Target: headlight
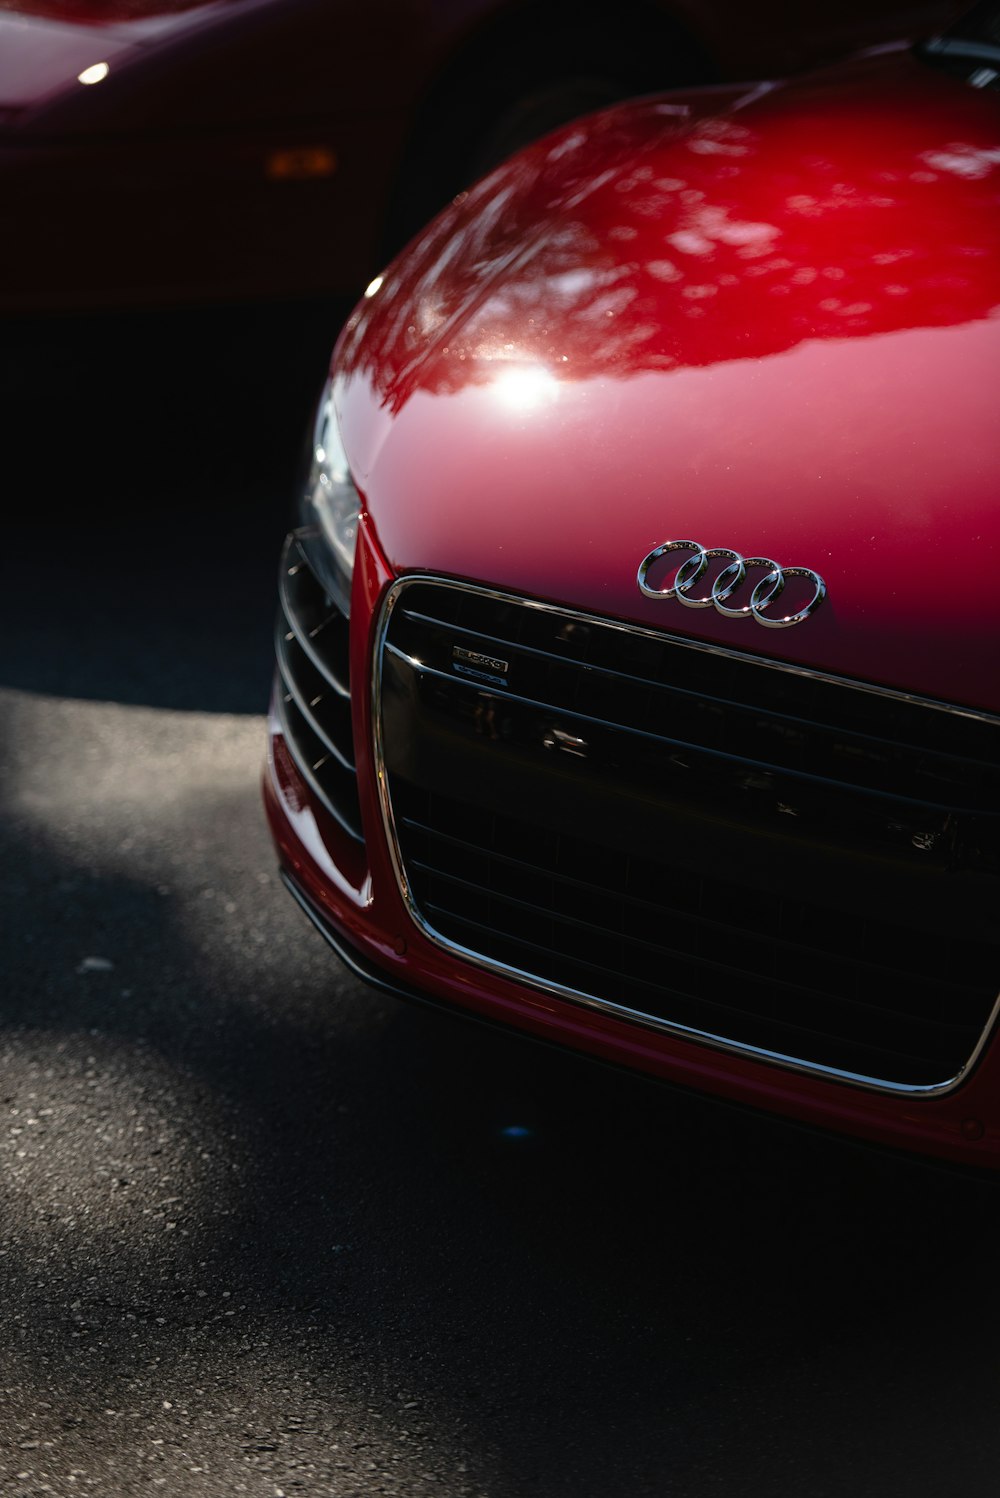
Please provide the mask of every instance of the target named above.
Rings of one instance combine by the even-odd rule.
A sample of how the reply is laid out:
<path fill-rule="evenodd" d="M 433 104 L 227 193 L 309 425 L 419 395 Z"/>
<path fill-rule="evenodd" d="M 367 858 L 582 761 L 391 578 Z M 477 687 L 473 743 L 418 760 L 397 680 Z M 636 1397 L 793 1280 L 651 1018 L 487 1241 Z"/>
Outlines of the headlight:
<path fill-rule="evenodd" d="M 301 504 L 301 523 L 308 529 L 318 526 L 320 536 L 326 544 L 318 548 L 317 561 L 321 570 L 323 583 L 345 616 L 349 615 L 349 608 L 360 502 L 341 441 L 333 405 L 332 386 L 328 381 L 319 404 L 315 426 L 309 475 Z"/>

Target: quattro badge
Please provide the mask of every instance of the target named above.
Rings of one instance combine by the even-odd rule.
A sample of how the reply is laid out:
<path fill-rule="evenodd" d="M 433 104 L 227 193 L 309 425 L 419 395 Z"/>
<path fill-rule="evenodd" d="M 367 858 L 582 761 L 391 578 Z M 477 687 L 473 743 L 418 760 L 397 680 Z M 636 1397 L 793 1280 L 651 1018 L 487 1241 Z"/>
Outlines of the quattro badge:
<path fill-rule="evenodd" d="M 452 666 L 457 673 L 475 680 L 486 681 L 496 685 L 507 685 L 506 678 L 509 671 L 509 662 L 500 658 L 469 650 L 459 645 L 452 645 Z"/>

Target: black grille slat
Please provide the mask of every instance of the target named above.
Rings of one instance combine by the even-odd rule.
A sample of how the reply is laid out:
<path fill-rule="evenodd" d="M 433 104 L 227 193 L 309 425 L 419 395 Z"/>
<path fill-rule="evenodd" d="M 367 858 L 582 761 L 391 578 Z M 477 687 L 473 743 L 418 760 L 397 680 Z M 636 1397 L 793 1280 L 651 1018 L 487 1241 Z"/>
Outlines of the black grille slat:
<path fill-rule="evenodd" d="M 683 1028 L 889 1087 L 934 1089 L 962 1072 L 992 1014 L 1000 984 L 1000 782 L 998 721 L 690 646 L 613 623 L 457 585 L 417 580 L 400 588 L 381 648 L 381 723 L 393 823 L 412 901 L 439 937 L 572 995 Z M 469 651 L 492 672 L 487 682 L 467 679 Z"/>
<path fill-rule="evenodd" d="M 802 1040 L 834 1039 L 813 1027 L 800 1026 L 771 1013 L 741 1011 L 714 998 L 693 998 L 680 987 L 660 986 L 626 974 L 617 979 L 620 989 L 613 1002 L 654 1019 L 661 1016 L 689 1031 L 713 1038 L 723 1035 L 735 1043 L 767 1050 L 792 1060 L 802 1053 Z M 846 1045 L 839 1035 L 836 1042 L 841 1050 L 839 1070 L 872 1075 L 873 1063 L 892 1066 L 902 1063 L 916 1069 L 926 1062 L 921 1052 L 882 1048 L 856 1039 Z M 527 974 L 542 975 L 550 955 L 545 945 L 522 938 L 504 940 L 501 935 L 496 952 L 507 964 Z M 474 950 L 484 951 L 497 936 L 496 928 L 449 912 L 430 903 L 427 912 L 437 920 L 445 919 L 456 927 L 454 938 Z M 600 984 L 607 996 L 608 970 L 579 956 L 572 961 L 578 975 L 584 977 L 579 989 L 584 995 Z"/>
<path fill-rule="evenodd" d="M 428 840 L 408 843 L 411 848 L 423 850 L 429 845 L 438 855 L 438 861 L 432 864 L 429 851 L 411 852 L 410 868 L 460 884 L 479 894 L 513 898 L 492 882 L 498 863 L 509 872 L 511 886 L 543 878 L 549 886 L 545 897 L 552 902 L 552 914 L 557 920 L 575 922 L 585 929 L 596 925 L 611 934 L 615 928 L 603 926 L 609 906 L 603 893 L 591 916 L 584 920 L 569 912 L 577 910 L 594 886 L 555 870 L 534 867 L 492 849 L 486 853 L 434 831 L 406 817 L 401 821 L 407 832 Z M 646 940 L 636 932 L 640 921 L 667 914 L 692 923 L 711 937 L 740 928 L 701 912 L 705 904 L 713 901 L 702 894 L 693 904 L 699 909 L 659 905 L 638 896 L 620 895 L 630 914 L 618 922 L 617 931 L 633 939 Z M 889 966 L 882 951 L 882 961 L 871 955 L 858 956 L 853 963 L 856 973 L 871 983 L 888 982 L 905 972 L 909 980 L 929 979 L 945 992 L 946 978 L 935 975 L 918 953 L 907 953 L 909 967 Z M 762 938 L 778 956 L 789 955 L 807 962 L 831 962 L 841 957 L 838 951 L 810 946 L 778 932 L 764 932 Z M 974 1004 L 978 995 L 975 982 L 949 980 L 946 987 L 953 996 L 967 993 Z M 882 1002 L 874 1006 L 889 1014 L 912 1010 L 912 1001 Z M 970 966 L 977 963 L 984 970 L 990 953 L 964 953 Z M 455 851 L 466 856 L 466 874 L 454 872 Z M 895 940 L 902 941 L 908 933 L 896 931 Z M 482 876 L 484 863 L 488 865 L 485 881 Z M 543 902 L 540 896 L 534 903 L 536 907 Z"/>
<path fill-rule="evenodd" d="M 956 809 L 953 799 L 942 799 L 949 787 L 975 799 L 956 808 L 995 818 L 1000 817 L 1000 778 L 996 765 L 922 750 L 902 766 L 897 743 L 855 728 L 831 743 L 827 725 L 794 714 L 731 703 L 707 693 L 641 678 L 605 667 L 585 666 L 586 682 L 581 681 L 580 666 L 532 647 L 525 653 L 542 666 L 516 693 L 511 687 L 507 695 L 539 710 L 568 714 L 606 728 L 637 734 L 680 747 L 692 741 L 688 735 L 666 731 L 680 724 L 696 737 L 700 753 L 741 761 L 753 768 L 781 769 L 802 779 L 828 784 L 841 778 L 855 794 L 891 795 L 896 801 L 942 810 Z M 451 681 L 455 679 L 445 660 L 440 661 L 421 659 L 420 670 Z M 749 732 L 772 751 L 767 758 L 737 750 L 736 744 L 748 742 Z M 494 636 L 480 635 L 481 649 L 520 651 L 518 646 Z M 394 642 L 388 649 L 405 660 L 406 651 Z M 632 708 L 632 721 L 623 721 L 625 704 Z M 470 630 L 461 630 L 462 638 L 477 638 Z M 580 699 L 580 689 L 586 690 L 586 706 Z"/>
<path fill-rule="evenodd" d="M 294 535 L 287 539 L 280 570 L 280 607 L 275 634 L 276 698 L 283 735 L 296 767 L 335 821 L 356 842 L 364 841 L 357 787 L 350 702 L 348 621 L 326 595 Z"/>
<path fill-rule="evenodd" d="M 701 951 L 659 946 L 636 934 L 619 931 L 560 912 L 542 910 L 539 905 L 494 889 L 484 890 L 415 861 L 422 874 L 459 887 L 478 900 L 484 898 L 506 908 L 519 925 L 518 943 L 528 946 L 541 945 L 524 937 L 524 921 L 532 918 L 547 929 L 548 942 L 541 949 L 579 961 L 603 978 L 642 973 L 643 957 L 681 964 L 694 960 L 719 979 L 748 977 L 768 980 L 772 996 L 804 1006 L 827 1004 L 831 995 L 811 982 L 796 985 L 774 976 L 774 954 L 765 943 L 755 943 L 762 960 L 756 965 L 734 959 L 745 956 L 746 944 L 742 942 L 732 961 L 721 961 L 714 955 L 706 958 Z M 907 1016 L 926 1036 L 955 1036 L 973 1042 L 978 1032 L 974 1021 L 962 1023 L 914 1014 Z M 619 944 L 614 965 L 575 956 L 569 941 L 573 936 L 603 941 L 609 952 L 613 943 Z M 846 997 L 837 991 L 837 1009 L 862 1007 L 865 1013 L 879 1012 L 884 1017 L 896 1017 L 902 1012 L 898 1007 L 875 1004 L 862 999 Z M 428 910 L 437 911 L 446 921 L 453 920 L 485 930 L 492 929 L 471 915 L 458 913 L 452 904 L 437 904 L 432 896 L 426 901 Z M 745 1015 L 747 1007 L 735 1002 L 724 1004 L 715 1001 L 712 1007 L 732 1015 Z M 727 953 L 726 945 L 715 946 L 712 953 Z M 714 935 L 704 922 L 701 933 L 707 937 Z M 640 959 L 631 967 L 628 958 L 633 953 Z"/>
<path fill-rule="evenodd" d="M 313 731 L 343 768 L 353 773 L 355 769 L 352 726 L 349 701 L 331 689 L 327 680 L 313 665 L 294 637 L 279 629 L 276 633 L 275 650 L 279 674 L 299 710 Z"/>
<path fill-rule="evenodd" d="M 440 631 L 447 628 L 449 641 L 457 634 L 496 651 L 510 649 L 542 661 L 558 660 L 562 664 L 578 664 L 565 657 L 555 657 L 551 651 L 535 646 L 526 646 L 507 638 L 492 635 L 463 625 L 445 626 L 442 622 L 408 608 L 401 608 L 399 613 L 409 621 Z M 664 682 L 653 677 L 643 677 L 609 665 L 586 662 L 583 668 L 594 677 L 604 677 L 648 689 L 663 688 Z M 801 713 L 774 710 L 770 713 L 775 731 L 797 732 L 813 730 L 824 727 L 816 720 L 802 717 Z M 670 693 L 690 699 L 707 708 L 714 706 L 731 709 L 733 705 L 727 699 L 672 682 L 669 686 Z M 896 741 L 884 737 L 878 738 L 855 727 L 851 737 L 874 752 L 892 750 Z M 996 765 L 988 762 L 978 762 L 965 758 L 962 765 L 977 768 L 996 778 Z M 554 708 L 558 703 L 548 703 Z"/>
<path fill-rule="evenodd" d="M 952 810 L 937 804 L 879 794 L 869 786 L 855 787 L 764 762 L 631 730 L 626 734 L 608 722 L 546 711 L 545 705 L 512 692 L 470 692 L 468 684 L 418 662 L 411 665 L 388 648 L 383 657 L 383 686 L 391 697 L 398 692 L 434 728 L 439 740 L 435 764 L 428 767 L 429 781 L 442 789 L 465 769 L 463 736 L 492 736 L 502 741 L 492 753 L 510 761 L 504 767 L 515 799 L 537 790 L 538 778 L 529 765 L 542 741 L 559 748 L 552 728 L 586 741 L 591 815 L 598 807 L 609 824 L 607 835 L 627 848 L 644 835 L 649 799 L 671 808 L 677 827 L 692 822 L 691 806 L 698 807 L 695 822 L 705 815 L 718 822 L 769 819 L 768 838 L 776 846 L 787 840 L 778 824 L 796 822 L 801 830 L 852 857 L 862 846 L 874 855 L 908 855 L 914 868 L 960 861 L 999 864 L 996 855 L 996 819 L 969 819 L 963 840 L 956 842 Z M 574 803 L 583 792 L 567 768 L 552 787 L 567 816 L 576 815 Z M 421 754 L 421 739 L 410 722 L 399 730 Z M 495 720 L 493 731 L 483 716 L 487 710 Z"/>
<path fill-rule="evenodd" d="M 992 769 L 995 785 L 999 773 L 995 748 L 1000 731 L 1000 718 L 959 709 L 935 713 L 931 704 L 843 680 L 817 678 L 812 672 L 782 663 L 710 649 L 606 620 L 582 619 L 553 607 L 520 599 L 503 599 L 482 590 L 433 586 L 433 609 L 408 602 L 397 607 L 396 616 L 422 617 L 439 628 L 454 624 L 469 632 L 508 641 L 512 648 L 528 645 L 555 659 L 570 659 L 582 666 L 607 666 L 645 680 L 665 681 L 734 702 L 750 699 L 773 705 L 790 704 L 794 717 L 814 708 L 819 719 L 843 730 L 870 733 L 876 722 L 886 738 L 937 749 L 950 756 L 961 754 Z M 994 748 L 984 751 L 984 732 Z M 495 628 L 498 620 L 509 625 L 505 630 Z"/>
<path fill-rule="evenodd" d="M 355 777 L 340 765 L 298 712 L 294 702 L 279 694 L 276 698 L 282 733 L 297 768 L 316 796 L 335 820 L 354 841 L 362 841 L 363 837 Z"/>
<path fill-rule="evenodd" d="M 572 936 L 587 933 L 591 941 L 616 941 L 623 945 L 605 975 L 606 980 L 629 968 L 629 957 L 638 953 L 661 959 L 668 974 L 672 963 L 696 960 L 714 972 L 743 972 L 750 978 L 768 978 L 774 994 L 795 995 L 795 1004 L 838 1009 L 845 1017 L 878 1016 L 884 1023 L 902 1017 L 929 1037 L 949 1034 L 974 1040 L 977 1032 L 976 991 L 968 985 L 946 987 L 941 982 L 909 974 L 906 1003 L 893 1000 L 892 972 L 869 961 L 850 965 L 844 958 L 806 948 L 799 943 L 766 937 L 729 939 L 721 921 L 689 914 L 671 926 L 671 941 L 654 941 L 648 921 L 654 907 L 630 900 L 592 912 L 589 919 L 559 907 L 556 899 L 558 876 L 548 875 L 553 887 L 547 898 L 539 892 L 529 901 L 512 892 L 514 884 L 500 888 L 493 876 L 496 855 L 489 855 L 488 883 L 431 864 L 416 853 L 409 863 L 428 904 L 444 898 L 438 880 L 451 886 L 453 912 L 461 919 L 477 918 L 475 913 L 497 901 L 516 917 L 519 908 L 524 918 L 503 923 L 523 935 L 524 921 L 549 923 L 546 941 L 555 952 L 571 955 Z M 802 973 L 802 982 L 792 984 L 784 974 Z M 619 915 L 615 926 L 606 922 L 612 909 Z M 734 1012 L 744 1007 L 734 1001 L 729 1006 Z M 950 1006 L 949 1018 L 941 1017 L 946 1004 Z M 590 962 L 595 972 L 603 964 Z"/>
<path fill-rule="evenodd" d="M 334 691 L 346 700 L 350 695 L 347 622 L 331 599 L 326 596 L 307 559 L 292 537 L 286 545 L 279 573 L 279 596 L 282 618 L 287 622 L 287 628 L 314 666 L 327 680 Z"/>
<path fill-rule="evenodd" d="M 917 807 L 932 813 L 969 810 L 963 806 L 955 807 L 949 803 L 899 793 L 888 784 L 870 784 L 838 778 L 773 758 L 763 759 L 728 749 L 718 742 L 703 742 L 709 735 L 703 733 L 697 745 L 692 745 L 690 739 L 673 736 L 634 724 L 629 724 L 553 701 L 530 697 L 511 691 L 504 691 L 504 701 L 541 713 L 559 713 L 566 722 L 571 721 L 582 732 L 593 731 L 633 735 L 658 748 L 685 752 L 690 751 L 703 759 L 723 762 L 728 766 L 737 765 L 749 772 L 782 772 L 795 782 L 805 786 L 820 785 L 826 794 L 847 789 L 852 797 L 876 797 L 894 802 L 902 809 Z M 421 661 L 413 660 L 390 644 L 390 653 L 413 669 L 420 677 L 435 678 L 449 689 L 456 686 L 456 678 Z M 1000 808 L 982 809 L 978 806 L 971 809 L 978 815 L 1000 819 Z M 465 682 L 458 682 L 458 688 L 465 687 Z"/>
<path fill-rule="evenodd" d="M 707 1019 L 713 1020 L 715 1034 L 727 1034 L 718 1028 L 720 1020 L 728 1021 L 730 1035 L 747 1019 L 752 1023 L 760 1019 L 760 1011 L 701 995 L 694 999 L 681 986 L 673 987 L 668 983 L 654 984 L 634 972 L 621 972 L 620 979 L 637 985 L 653 1002 L 652 1014 L 665 1005 L 665 998 L 677 1004 L 692 1004 L 689 1023 L 703 1029 Z M 496 931 L 496 927 L 455 912 L 430 900 L 427 907 L 430 914 L 457 927 L 457 936 L 463 928 L 486 939 Z M 523 963 L 525 971 L 536 971 L 556 954 L 540 942 L 521 935 L 509 939 L 511 945 L 526 954 L 532 954 L 533 966 Z M 787 1034 L 807 1035 L 813 1039 L 838 1040 L 837 1032 L 797 1025 L 772 1013 L 765 1016 L 766 1022 Z M 956 1035 L 968 1045 L 977 1038 L 974 1027 L 925 1022 L 921 1027 L 933 1039 L 943 1034 Z M 699 978 L 708 967 L 718 982 L 743 980 L 747 974 L 732 966 L 714 961 L 699 968 Z M 592 977 L 608 978 L 609 966 L 578 953 L 566 954 L 579 969 L 588 969 Z M 791 1001 L 810 998 L 810 993 L 786 985 L 780 991 L 768 983 L 768 999 L 783 999 L 786 1009 Z M 881 1048 L 856 1044 L 856 1049 L 896 1058 L 905 1055 L 908 1062 L 922 1062 L 922 1053 L 887 1052 Z M 677 952 L 664 954 L 673 957 L 682 975 L 692 964 L 689 954 Z"/>

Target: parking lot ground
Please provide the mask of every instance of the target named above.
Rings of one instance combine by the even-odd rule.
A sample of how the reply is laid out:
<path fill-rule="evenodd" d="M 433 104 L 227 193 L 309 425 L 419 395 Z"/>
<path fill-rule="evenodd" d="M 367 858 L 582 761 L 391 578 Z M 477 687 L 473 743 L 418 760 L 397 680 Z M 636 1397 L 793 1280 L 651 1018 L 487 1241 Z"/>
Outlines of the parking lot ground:
<path fill-rule="evenodd" d="M 993 1185 L 758 1119 L 368 991 L 342 969 L 279 885 L 258 801 L 274 578 L 301 399 L 263 381 L 240 400 L 190 410 L 170 380 L 152 403 L 108 384 L 84 388 L 64 422 L 25 408 L 25 474 L 13 517 L 0 638 L 0 930 L 4 947 L 0 1040 L 0 1491 L 18 1498 L 70 1493 L 424 1498 L 605 1498 L 606 1494 L 794 1498 L 993 1498 L 1000 1461 L 1000 1300 L 993 1260 L 1000 1215 Z M 120 425 L 147 409 L 149 438 Z"/>

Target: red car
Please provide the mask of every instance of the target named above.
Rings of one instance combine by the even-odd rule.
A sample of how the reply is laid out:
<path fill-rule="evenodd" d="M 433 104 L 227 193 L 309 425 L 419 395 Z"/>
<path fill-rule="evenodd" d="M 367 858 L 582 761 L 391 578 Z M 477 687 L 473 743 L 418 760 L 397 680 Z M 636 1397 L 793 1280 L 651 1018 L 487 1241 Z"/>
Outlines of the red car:
<path fill-rule="evenodd" d="M 957 1161 L 1000 1166 L 1000 572 L 1000 96 L 1000 12 L 993 2 L 962 30 L 915 50 L 889 49 L 802 81 L 653 97 L 592 115 L 523 151 L 450 208 L 373 284 L 340 338 L 319 417 L 300 524 L 285 552 L 265 802 L 287 882 L 330 942 L 364 976 L 671 1081 L 871 1140 Z"/>
<path fill-rule="evenodd" d="M 730 0 L 628 0 L 609 17 L 606 5 L 562 0 L 393 0 L 354 6 L 343 0 L 0 0 L 0 170 L 6 214 L 0 306 L 7 314 L 349 292 L 352 301 L 382 259 L 486 165 L 569 117 L 624 95 L 677 84 L 793 69 L 893 36 L 922 34 L 954 11 L 952 0 L 841 0 L 837 6 L 812 8 L 765 0 L 749 8 Z"/>

